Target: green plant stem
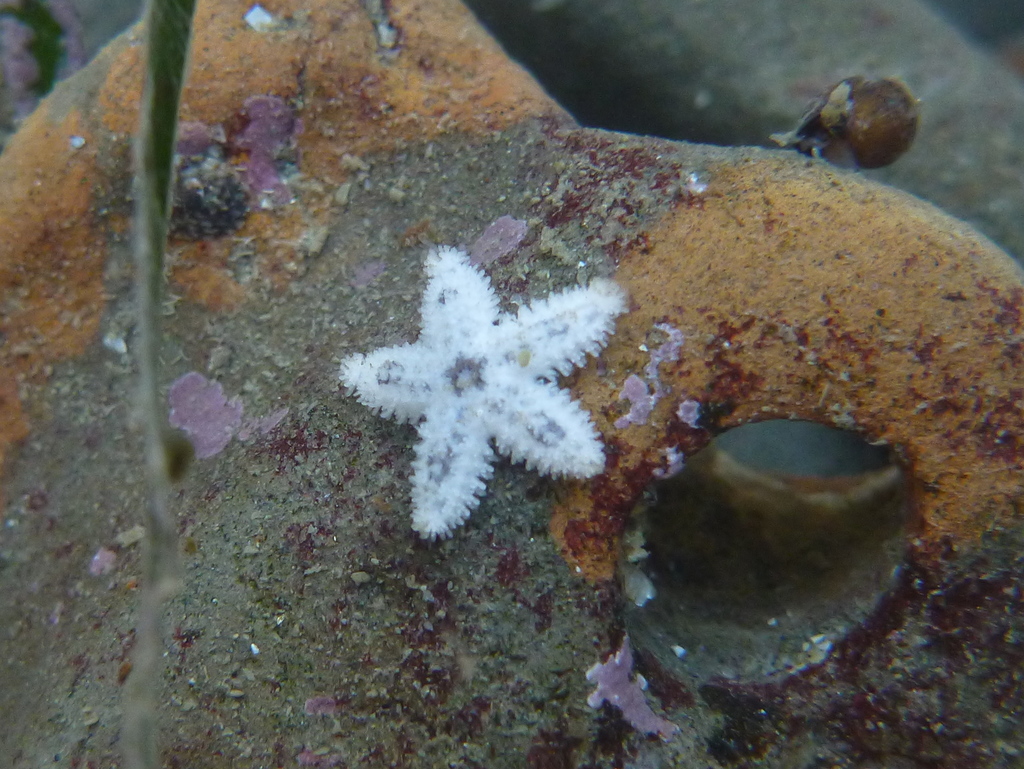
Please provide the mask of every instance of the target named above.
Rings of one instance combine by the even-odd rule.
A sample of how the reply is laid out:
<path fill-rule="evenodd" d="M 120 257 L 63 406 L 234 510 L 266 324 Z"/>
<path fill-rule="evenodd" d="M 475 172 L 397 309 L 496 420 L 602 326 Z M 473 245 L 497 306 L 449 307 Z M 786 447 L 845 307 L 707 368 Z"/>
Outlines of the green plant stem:
<path fill-rule="evenodd" d="M 164 410 L 161 406 L 159 353 L 161 336 L 160 323 L 164 277 L 164 255 L 179 102 L 188 54 L 195 0 L 151 0 L 147 7 L 147 75 L 140 112 L 140 122 L 135 148 L 135 245 L 137 309 L 137 357 L 139 369 L 139 411 L 144 426 L 146 471 L 149 493 L 142 586 L 138 606 L 133 666 L 124 698 L 124 751 L 127 769 L 159 769 L 159 763 L 157 704 L 162 681 L 161 658 L 162 645 L 161 620 L 163 603 L 177 591 L 180 580 L 175 524 L 168 507 L 171 486 Z"/>

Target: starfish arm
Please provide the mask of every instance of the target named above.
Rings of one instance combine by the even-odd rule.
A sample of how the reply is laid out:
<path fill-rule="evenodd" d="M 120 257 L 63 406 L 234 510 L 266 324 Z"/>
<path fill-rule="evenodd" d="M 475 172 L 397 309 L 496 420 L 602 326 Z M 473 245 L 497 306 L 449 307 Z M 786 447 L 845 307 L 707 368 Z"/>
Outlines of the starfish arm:
<path fill-rule="evenodd" d="M 508 376 L 484 398 L 480 413 L 500 452 L 541 472 L 582 478 L 596 475 L 604 469 L 605 460 L 601 440 L 587 413 L 562 390 L 553 385 L 524 379 L 520 376 Z"/>
<path fill-rule="evenodd" d="M 435 364 L 428 352 L 419 345 L 404 344 L 399 346 L 379 349 L 369 353 L 352 355 L 341 361 L 340 380 L 353 392 L 364 405 L 379 410 L 385 417 L 394 417 L 407 422 L 416 420 L 424 414 L 437 389 L 433 382 L 437 375 L 431 370 Z"/>
<path fill-rule="evenodd" d="M 416 446 L 412 482 L 413 527 L 422 537 L 430 539 L 449 536 L 454 528 L 462 524 L 479 502 L 479 497 L 484 493 L 486 480 L 492 475 L 494 456 L 487 433 L 478 422 L 465 420 L 465 407 L 431 407 L 419 429 L 421 442 Z"/>
<path fill-rule="evenodd" d="M 516 319 L 504 321 L 501 325 L 505 338 L 502 348 L 533 377 L 551 377 L 555 372 L 564 375 L 583 363 L 587 354 L 595 354 L 604 344 L 614 325 L 614 318 L 626 309 L 626 296 L 620 287 L 611 280 L 597 279 L 589 287 L 568 289 L 551 295 L 520 310 Z"/>
<path fill-rule="evenodd" d="M 468 337 L 473 337 L 492 328 L 498 317 L 498 303 L 488 279 L 479 268 L 471 265 L 465 252 L 451 247 L 439 247 L 429 252 L 426 263 L 428 282 L 421 302 L 422 328 L 420 340 L 442 355 L 451 350 L 465 349 Z"/>

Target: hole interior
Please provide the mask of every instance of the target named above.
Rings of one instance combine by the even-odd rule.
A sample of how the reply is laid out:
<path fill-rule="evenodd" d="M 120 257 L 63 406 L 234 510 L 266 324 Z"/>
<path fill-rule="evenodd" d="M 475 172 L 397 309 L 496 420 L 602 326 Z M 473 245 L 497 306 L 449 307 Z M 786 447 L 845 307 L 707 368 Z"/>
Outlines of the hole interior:
<path fill-rule="evenodd" d="M 753 681 L 788 675 L 824 660 L 836 642 L 866 617 L 891 584 L 902 555 L 906 530 L 905 479 L 888 448 L 869 445 L 859 435 L 808 422 L 771 421 L 734 428 L 689 459 L 683 471 L 650 487 L 623 540 L 618 573 L 628 600 L 625 615 L 626 629 L 636 647 L 651 653 L 669 672 L 701 682 L 717 678 Z"/>

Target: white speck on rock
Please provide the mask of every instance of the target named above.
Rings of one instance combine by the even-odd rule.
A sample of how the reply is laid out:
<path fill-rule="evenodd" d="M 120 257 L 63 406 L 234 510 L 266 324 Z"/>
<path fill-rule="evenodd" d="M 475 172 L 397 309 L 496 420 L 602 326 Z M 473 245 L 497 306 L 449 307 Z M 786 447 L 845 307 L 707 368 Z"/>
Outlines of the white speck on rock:
<path fill-rule="evenodd" d="M 496 457 L 491 441 L 500 453 L 546 474 L 588 478 L 602 471 L 605 462 L 602 444 L 589 416 L 554 382 L 555 374 L 566 374 L 601 348 L 612 330 L 614 317 L 626 309 L 624 292 L 611 280 L 597 279 L 588 287 L 563 290 L 519 310 L 517 315 L 499 312 L 496 295 L 484 273 L 470 264 L 468 255 L 454 247 L 433 248 L 425 262 L 428 280 L 421 304 L 422 329 L 417 342 L 350 356 L 341 363 L 340 379 L 363 403 L 389 417 L 416 423 L 421 439 L 415 450 L 412 485 L 413 527 L 424 538 L 448 537 L 478 504 Z"/>
<path fill-rule="evenodd" d="M 259 4 L 254 4 L 243 17 L 249 27 L 258 32 L 264 32 L 270 29 L 274 23 L 274 17 Z"/>
<path fill-rule="evenodd" d="M 103 346 L 109 350 L 123 355 L 128 353 L 128 348 L 125 339 L 120 335 L 110 332 L 105 335 L 102 340 Z"/>
<path fill-rule="evenodd" d="M 648 576 L 640 569 L 634 566 L 629 566 L 624 569 L 623 592 L 638 607 L 642 607 L 648 602 L 656 597 L 657 593 L 655 586 Z"/>

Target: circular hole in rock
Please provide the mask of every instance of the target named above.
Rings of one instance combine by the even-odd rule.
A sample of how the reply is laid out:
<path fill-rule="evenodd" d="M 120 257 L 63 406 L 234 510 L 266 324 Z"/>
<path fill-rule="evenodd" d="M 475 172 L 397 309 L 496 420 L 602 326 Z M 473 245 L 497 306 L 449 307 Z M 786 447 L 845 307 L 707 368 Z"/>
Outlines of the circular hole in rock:
<path fill-rule="evenodd" d="M 863 620 L 891 584 L 903 552 L 906 521 L 904 477 L 887 448 L 869 445 L 857 435 L 808 422 L 770 421 L 731 429 L 688 460 L 682 471 L 651 486 L 624 538 L 618 573 L 629 602 L 625 614 L 626 629 L 635 647 L 654 656 L 666 671 L 698 685 L 715 678 L 754 681 L 787 675 L 825 660 L 836 641 Z"/>

